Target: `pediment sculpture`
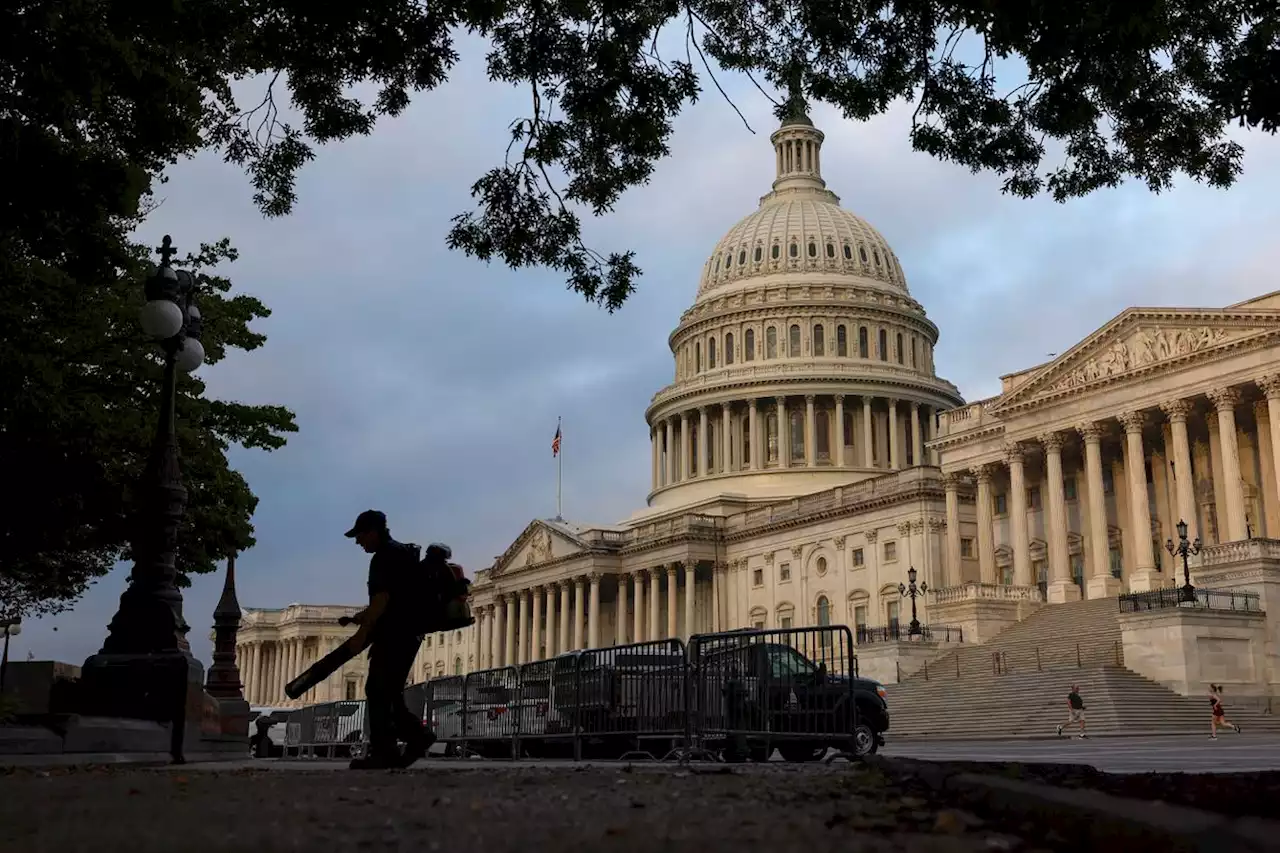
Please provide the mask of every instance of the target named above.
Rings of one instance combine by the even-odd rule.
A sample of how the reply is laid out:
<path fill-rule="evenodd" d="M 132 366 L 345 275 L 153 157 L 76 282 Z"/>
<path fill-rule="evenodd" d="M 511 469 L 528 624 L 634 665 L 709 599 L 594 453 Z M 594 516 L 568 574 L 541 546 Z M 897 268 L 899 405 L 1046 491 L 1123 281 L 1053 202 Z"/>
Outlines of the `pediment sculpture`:
<path fill-rule="evenodd" d="M 1127 340 L 1111 342 L 1102 351 L 1052 385 L 1052 390 L 1066 390 L 1162 361 L 1204 350 L 1223 342 L 1229 337 L 1226 329 L 1211 327 L 1166 329 L 1157 326 L 1139 330 Z"/>
<path fill-rule="evenodd" d="M 550 532 L 545 528 L 540 528 L 532 534 L 529 547 L 526 556 L 525 565 L 532 565 L 549 561 L 552 557 L 552 545 Z"/>

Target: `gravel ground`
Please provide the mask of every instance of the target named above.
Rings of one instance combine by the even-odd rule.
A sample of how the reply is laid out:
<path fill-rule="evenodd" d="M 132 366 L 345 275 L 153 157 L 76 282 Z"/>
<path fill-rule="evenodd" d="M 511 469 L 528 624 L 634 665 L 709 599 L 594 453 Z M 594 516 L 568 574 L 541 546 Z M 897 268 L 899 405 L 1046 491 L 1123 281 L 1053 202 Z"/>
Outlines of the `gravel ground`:
<path fill-rule="evenodd" d="M 835 851 L 898 851 L 902 853 L 1049 850 L 1061 845 L 989 823 L 948 806 L 923 787 L 889 783 L 877 769 L 863 766 L 680 769 L 675 767 L 510 768 L 434 771 L 427 769 L 405 772 L 296 771 L 201 771 L 122 769 L 15 770 L 0 776 L 0 851 L 171 851 L 372 850 L 595 851 L 707 851 L 759 849 L 774 853 Z"/>

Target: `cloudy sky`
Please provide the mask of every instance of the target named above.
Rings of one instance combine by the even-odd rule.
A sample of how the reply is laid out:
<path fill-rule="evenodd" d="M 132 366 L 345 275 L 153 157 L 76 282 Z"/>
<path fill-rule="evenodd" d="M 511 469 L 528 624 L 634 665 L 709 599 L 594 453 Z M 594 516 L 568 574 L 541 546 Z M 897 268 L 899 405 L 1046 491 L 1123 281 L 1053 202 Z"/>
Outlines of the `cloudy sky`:
<path fill-rule="evenodd" d="M 167 232 L 183 250 L 228 235 L 242 255 L 227 271 L 239 291 L 258 295 L 275 313 L 257 327 L 269 337 L 265 348 L 205 370 L 211 395 L 247 402 L 284 404 L 296 412 L 301 430 L 280 452 L 234 451 L 233 459 L 261 500 L 256 517 L 258 545 L 238 562 L 240 602 L 246 607 L 362 602 L 367 557 L 341 535 L 361 509 L 385 509 L 400 539 L 448 541 L 467 568 L 484 568 L 534 518 L 555 515 L 555 471 L 550 446 L 558 416 L 564 419 L 564 512 L 574 521 L 613 524 L 641 507 L 649 484 L 649 443 L 642 412 L 654 392 L 673 379 L 667 337 L 695 294 L 700 267 L 719 237 L 754 208 L 773 178 L 770 104 L 746 79 L 719 78 L 756 132 L 750 132 L 713 89 L 678 121 L 671 158 L 661 164 L 651 184 L 626 195 L 614 216 L 589 224 L 589 243 L 601 250 L 635 249 L 645 274 L 627 306 L 612 317 L 565 290 L 559 275 L 486 266 L 444 247 L 450 217 L 470 207 L 469 186 L 503 156 L 508 122 L 528 112 L 524 95 L 486 82 L 480 50 L 471 49 L 448 86 L 424 96 L 373 136 L 322 150 L 300 176 L 298 210 L 286 219 L 265 221 L 255 212 L 247 179 L 212 155 L 173 168 L 162 205 L 140 232 L 153 245 Z M 999 375 L 1046 360 L 1130 305 L 1225 305 L 1276 288 L 1280 141 L 1260 135 L 1240 136 L 1248 151 L 1243 179 L 1227 193 L 1186 183 L 1160 197 L 1135 184 L 1063 205 L 1002 197 L 997 176 L 976 175 L 909 150 L 907 107 L 858 126 L 820 105 L 812 117 L 825 132 L 824 175 L 845 206 L 867 218 L 895 246 L 913 291 L 941 330 L 936 365 L 971 400 L 996 393 Z M 122 568 L 97 583 L 74 612 L 27 626 L 11 654 L 79 663 L 99 646 L 128 574 Z M 198 578 L 185 599 L 194 652 L 209 663 L 209 626 L 222 578 Z"/>

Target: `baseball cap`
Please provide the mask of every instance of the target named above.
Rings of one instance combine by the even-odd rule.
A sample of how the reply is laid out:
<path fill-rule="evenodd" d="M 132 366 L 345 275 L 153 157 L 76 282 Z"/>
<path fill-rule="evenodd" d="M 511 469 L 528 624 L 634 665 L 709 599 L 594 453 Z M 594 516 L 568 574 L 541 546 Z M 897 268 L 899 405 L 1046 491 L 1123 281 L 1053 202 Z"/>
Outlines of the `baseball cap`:
<path fill-rule="evenodd" d="M 353 538 L 361 533 L 371 531 L 382 531 L 386 529 L 387 525 L 386 515 L 380 511 L 370 509 L 362 512 L 358 516 L 352 528 L 343 535 L 348 538 Z"/>

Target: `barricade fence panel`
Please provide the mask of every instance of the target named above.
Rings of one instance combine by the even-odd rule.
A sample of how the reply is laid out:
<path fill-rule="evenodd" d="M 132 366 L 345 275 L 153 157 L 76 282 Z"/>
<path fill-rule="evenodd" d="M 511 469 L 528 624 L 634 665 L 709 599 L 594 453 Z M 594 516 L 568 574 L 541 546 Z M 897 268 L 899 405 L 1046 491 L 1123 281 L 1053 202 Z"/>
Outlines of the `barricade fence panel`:
<path fill-rule="evenodd" d="M 811 760 L 829 748 L 850 749 L 859 714 L 854 689 L 857 667 L 853 634 L 846 625 L 807 628 L 733 631 L 693 636 L 687 646 L 677 638 L 565 653 L 552 659 L 434 679 L 406 687 L 405 700 L 411 711 L 433 730 L 448 754 L 496 758 L 618 758 L 638 751 L 659 757 L 688 746 L 734 759 L 767 757 L 776 746 L 787 760 Z M 294 710 L 287 721 L 285 754 L 344 758 L 362 753 L 368 737 L 364 700 L 323 703 Z"/>

